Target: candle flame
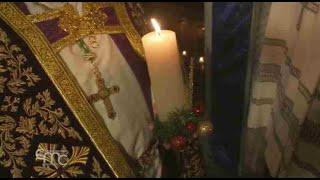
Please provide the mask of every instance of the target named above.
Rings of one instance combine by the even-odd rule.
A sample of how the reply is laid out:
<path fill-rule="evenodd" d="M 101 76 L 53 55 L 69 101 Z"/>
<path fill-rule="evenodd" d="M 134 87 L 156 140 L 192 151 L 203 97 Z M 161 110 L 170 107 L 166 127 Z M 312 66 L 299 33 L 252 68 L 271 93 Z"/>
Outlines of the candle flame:
<path fill-rule="evenodd" d="M 157 19 L 152 18 L 151 21 L 152 24 L 157 34 L 160 35 L 161 29 L 159 23 L 155 20 Z"/>
<path fill-rule="evenodd" d="M 199 58 L 199 63 L 202 63 L 200 64 L 204 63 L 204 58 L 202 57 Z"/>
<path fill-rule="evenodd" d="M 187 54 L 188 53 L 184 50 L 182 53 L 182 55 L 186 56 Z"/>

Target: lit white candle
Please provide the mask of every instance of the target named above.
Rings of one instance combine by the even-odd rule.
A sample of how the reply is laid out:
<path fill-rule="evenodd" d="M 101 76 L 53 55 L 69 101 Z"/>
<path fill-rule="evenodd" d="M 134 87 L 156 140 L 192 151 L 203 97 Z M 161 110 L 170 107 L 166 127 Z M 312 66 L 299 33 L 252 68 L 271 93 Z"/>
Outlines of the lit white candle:
<path fill-rule="evenodd" d="M 184 105 L 186 100 L 185 95 L 185 88 L 183 82 L 182 71 L 180 66 L 179 53 L 177 45 L 176 36 L 175 32 L 168 30 L 161 30 L 159 25 L 153 18 L 151 21 L 155 29 L 155 31 L 149 33 L 143 36 L 142 41 L 144 48 L 149 72 L 151 81 L 151 87 L 155 103 L 157 113 L 161 121 L 163 121 L 166 119 L 168 112 L 175 110 L 175 108 L 182 108 Z"/>

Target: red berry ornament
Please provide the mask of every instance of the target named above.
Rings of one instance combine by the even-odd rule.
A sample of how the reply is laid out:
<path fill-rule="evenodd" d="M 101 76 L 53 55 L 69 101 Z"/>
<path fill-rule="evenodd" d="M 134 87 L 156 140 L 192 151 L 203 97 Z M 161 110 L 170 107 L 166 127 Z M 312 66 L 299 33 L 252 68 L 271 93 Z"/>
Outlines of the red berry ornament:
<path fill-rule="evenodd" d="M 192 111 L 196 116 L 200 116 L 203 112 L 203 108 L 202 110 L 201 106 L 195 106 L 192 110 Z"/>
<path fill-rule="evenodd" d="M 186 145 L 186 138 L 183 136 L 179 136 L 181 135 L 177 136 L 176 136 L 171 139 L 170 142 L 171 147 L 175 150 L 180 150 L 184 149 L 184 148 Z"/>
<path fill-rule="evenodd" d="M 196 123 L 194 123 L 190 121 L 191 122 L 187 122 L 185 126 L 188 132 L 192 134 L 193 133 L 196 131 L 197 127 L 195 124 Z"/>

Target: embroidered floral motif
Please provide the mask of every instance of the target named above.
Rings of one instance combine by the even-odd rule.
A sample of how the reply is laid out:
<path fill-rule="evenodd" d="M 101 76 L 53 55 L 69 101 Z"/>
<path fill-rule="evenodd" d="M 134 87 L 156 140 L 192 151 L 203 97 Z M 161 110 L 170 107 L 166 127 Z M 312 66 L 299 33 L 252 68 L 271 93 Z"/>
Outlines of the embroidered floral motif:
<path fill-rule="evenodd" d="M 3 102 L 4 103 L 1 107 L 1 111 L 5 111 L 16 112 L 18 108 L 18 106 L 16 106 L 20 103 L 20 99 L 16 97 L 6 96 L 5 95 Z"/>
<path fill-rule="evenodd" d="M 13 31 L 17 32 L 22 39 L 20 39 L 30 47 L 30 52 L 34 54 L 37 59 L 28 59 L 31 63 L 35 61 L 40 64 L 51 81 L 54 84 L 58 91 L 64 94 L 62 97 L 74 115 L 76 119 L 71 119 L 79 123 L 85 131 L 85 134 L 91 138 L 85 141 L 80 144 L 89 144 L 96 147 L 95 153 L 100 153 L 103 155 L 101 161 L 108 163 L 114 176 L 119 177 L 133 177 L 134 173 L 128 164 L 103 123 L 95 114 L 91 109 L 90 105 L 85 98 L 87 98 L 81 92 L 81 87 L 70 78 L 71 72 L 63 65 L 61 66 L 60 62 L 62 59 L 53 52 L 54 47 L 50 46 L 41 31 L 16 7 L 14 3 L 3 2 L 5 3 L 0 3 L 0 18 L 9 23 L 2 23 L 1 26 L 9 25 L 12 30 Z M 32 94 L 37 93 L 35 88 L 28 88 L 25 94 L 20 94 L 21 102 L 23 102 Z M 29 164 L 25 170 L 24 176 L 28 176 L 27 174 L 31 173 Z M 54 138 L 46 137 L 41 137 L 40 140 L 51 139 L 63 139 L 58 136 Z M 41 85 L 48 85 L 47 78 L 41 81 Z M 5 83 L 4 93 L 11 95 Z M 9 79 L 9 73 L 4 73 L 0 73 L 0 77 L 5 74 L 5 78 Z M 22 105 L 21 103 L 19 107 L 19 112 L 24 113 Z M 69 142 L 76 143 L 80 142 L 76 140 L 68 140 Z M 20 117 L 16 117 L 19 114 L 14 114 L 17 122 Z M 41 117 L 36 117 L 38 123 Z M 1 98 L 2 100 L 4 95 L 0 93 Z M 7 65 L 0 62 L 0 65 Z M 34 139 L 39 139 L 35 135 Z M 54 95 L 59 96 L 56 92 Z M 40 83 L 37 83 L 37 88 Z M 84 175 L 88 176 L 90 173 Z M 31 177 L 35 175 L 32 173 Z M 23 49 L 24 51 L 29 50 Z M 25 158 L 30 158 L 29 156 Z"/>
<path fill-rule="evenodd" d="M 22 168 L 27 166 L 26 165 L 23 157 L 28 153 L 30 145 L 30 140 L 25 137 L 21 135 L 13 135 L 13 132 L 16 126 L 16 122 L 12 117 L 8 116 L 0 116 L 0 144 L 1 142 L 0 151 L 0 164 L 5 167 L 8 168 L 10 167 L 10 171 L 14 178 L 15 177 L 22 177 L 21 172 L 22 174 Z"/>
<path fill-rule="evenodd" d="M 3 92 L 5 86 L 5 83 L 7 79 L 8 78 L 1 77 L 0 75 L 0 93 L 4 93 Z M 2 69 L 1 68 L 3 66 L 0 65 L 0 72 L 1 74 L 1 70 L 4 70 Z"/>
<path fill-rule="evenodd" d="M 110 176 L 109 176 L 105 173 L 103 171 L 99 163 L 95 157 L 93 157 L 92 169 L 93 173 L 90 175 L 92 179 L 93 178 L 110 178 Z"/>
<path fill-rule="evenodd" d="M 26 166 L 24 159 L 24 155 L 25 157 L 29 151 L 30 141 L 35 135 L 39 135 L 37 127 L 37 120 L 33 117 L 29 118 L 21 116 L 17 126 L 16 120 L 9 116 L 0 116 L 0 164 L 5 167 L 10 167 L 13 177 L 21 177 L 22 168 Z M 54 135 L 60 133 L 63 138 L 66 138 L 65 132 L 69 132 L 69 137 L 72 137 L 82 139 L 79 135 L 74 129 L 69 127 L 65 127 L 71 122 L 65 117 L 64 122 L 58 124 L 56 116 L 49 113 L 53 113 L 60 114 L 60 116 L 63 116 L 63 112 L 60 110 L 48 110 L 46 111 L 42 109 L 39 103 L 35 103 L 29 111 L 28 109 L 28 105 L 24 104 L 25 109 L 27 114 L 32 115 L 41 114 L 42 118 L 46 117 L 47 119 L 42 120 L 39 125 L 40 133 L 43 135 Z M 88 154 L 85 150 L 81 149 L 73 148 L 73 153 L 68 163 L 70 165 L 78 163 L 83 163 L 84 159 L 81 154 Z M 43 94 L 39 93 L 38 98 L 45 100 L 44 107 L 52 106 L 54 102 L 46 99 L 50 96 L 47 90 Z M 67 171 L 73 175 L 73 176 L 78 174 L 83 171 L 81 171 L 74 167 L 70 167 Z M 47 129 L 43 122 L 46 120 L 55 123 L 54 128 Z M 13 132 L 21 133 L 17 135 L 17 134 Z M 28 100 L 25 102 L 29 102 Z"/>
<path fill-rule="evenodd" d="M 71 127 L 70 121 L 68 117 L 64 115 L 64 113 L 61 108 L 56 108 L 58 109 L 52 108 L 55 103 L 55 101 L 50 97 L 50 93 L 48 89 L 43 92 L 38 94 L 36 97 L 37 100 L 34 102 L 32 102 L 32 98 L 27 98 L 23 105 L 24 110 L 29 117 L 39 116 L 42 119 L 38 126 L 41 134 L 50 136 L 58 134 L 62 136 L 64 138 L 70 137 L 75 139 L 82 140 L 82 139 L 79 134 L 75 131 L 73 127 Z"/>
<path fill-rule="evenodd" d="M 0 75 L 0 91 L 2 94 L 6 82 L 6 85 L 11 92 L 15 94 L 20 94 L 25 92 L 27 90 L 24 88 L 34 86 L 36 82 L 40 80 L 39 76 L 33 73 L 32 67 L 25 67 L 26 57 L 22 53 L 20 48 L 16 44 L 12 44 L 6 33 L 0 28 L 0 63 L 2 63 L 0 66 L 0 73 L 9 72 L 10 76 L 10 80 Z"/>
<path fill-rule="evenodd" d="M 10 171 L 13 177 L 22 177 L 22 170 L 26 167 L 25 156 L 29 153 L 29 149 L 31 145 L 30 140 L 37 135 L 42 135 L 46 136 L 59 135 L 64 138 L 70 137 L 78 140 L 82 140 L 79 134 L 71 127 L 69 119 L 64 113 L 61 108 L 54 108 L 55 102 L 50 96 L 49 89 L 38 93 L 36 97 L 31 97 L 24 100 L 20 100 L 21 95 L 26 93 L 28 87 L 32 87 L 41 80 L 40 77 L 33 72 L 32 67 L 27 67 L 26 64 L 27 59 L 20 49 L 20 47 L 12 43 L 5 32 L 0 27 L 0 93 L 4 93 L 7 88 L 11 96 L 5 96 L 0 103 L 0 109 L 2 113 L 17 112 L 20 107 L 22 107 L 24 111 L 18 111 L 26 114 L 16 119 L 8 115 L 0 115 L 0 165 L 6 168 L 10 168 Z M 70 163 L 78 162 L 74 159 Z M 77 170 L 73 170 L 74 174 L 77 174 Z M 72 156 L 72 158 L 77 158 L 79 156 Z M 75 153 L 81 153 L 76 150 Z"/>
<path fill-rule="evenodd" d="M 33 136 L 38 135 L 38 129 L 36 127 L 37 123 L 35 118 L 31 118 L 23 117 L 21 115 L 18 126 L 16 129 L 16 131 L 20 133 L 25 135 L 27 137 L 31 139 Z"/>
<path fill-rule="evenodd" d="M 64 145 L 50 144 L 40 144 L 37 151 L 36 156 L 36 161 L 42 164 L 33 168 L 41 177 L 52 178 L 67 178 L 76 177 L 83 174 L 83 167 L 87 162 L 90 149 L 87 147 L 72 146 L 71 153 Z"/>

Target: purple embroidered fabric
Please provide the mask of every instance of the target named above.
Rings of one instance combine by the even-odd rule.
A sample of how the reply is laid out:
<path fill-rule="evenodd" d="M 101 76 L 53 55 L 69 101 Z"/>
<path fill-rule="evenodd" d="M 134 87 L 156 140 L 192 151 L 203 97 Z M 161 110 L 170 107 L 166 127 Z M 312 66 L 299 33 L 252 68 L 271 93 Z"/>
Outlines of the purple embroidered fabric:
<path fill-rule="evenodd" d="M 107 21 L 105 25 L 114 26 L 114 25 L 118 25 L 120 24 L 115 12 L 114 8 L 110 7 L 107 7 L 100 9 L 103 10 L 101 11 L 108 15 Z"/>
<path fill-rule="evenodd" d="M 29 15 L 30 13 L 25 3 L 23 2 L 14 2 L 14 3 L 25 15 Z"/>
<path fill-rule="evenodd" d="M 39 28 L 44 34 L 47 38 L 50 43 L 53 43 L 64 37 L 68 35 L 68 33 L 63 30 L 58 26 L 59 20 L 59 18 L 55 18 L 55 19 L 45 21 L 37 23 L 36 24 Z"/>
<path fill-rule="evenodd" d="M 138 32 L 141 36 L 147 33 L 148 30 L 144 23 L 143 17 L 139 16 L 140 13 L 140 16 L 142 12 L 137 10 L 131 9 L 134 7 L 130 7 L 128 3 L 125 3 L 125 6 L 128 13 L 129 18 L 131 21 L 133 25 Z M 138 15 L 138 17 L 133 17 L 133 15 L 134 13 Z M 137 5 L 133 3 L 132 6 L 136 7 Z"/>

